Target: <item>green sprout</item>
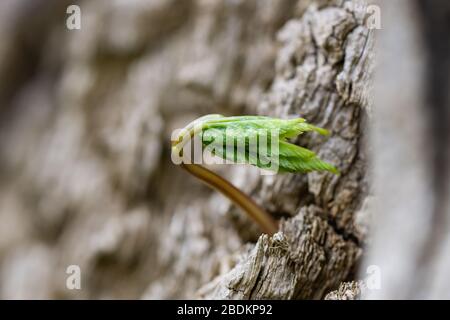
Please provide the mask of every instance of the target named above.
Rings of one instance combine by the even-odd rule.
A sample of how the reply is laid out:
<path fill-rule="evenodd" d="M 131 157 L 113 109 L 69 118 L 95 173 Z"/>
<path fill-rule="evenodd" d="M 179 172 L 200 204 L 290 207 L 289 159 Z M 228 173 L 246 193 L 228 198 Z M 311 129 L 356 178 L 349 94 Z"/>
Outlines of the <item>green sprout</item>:
<path fill-rule="evenodd" d="M 314 171 L 327 171 L 335 174 L 339 174 L 338 170 L 332 165 L 319 159 L 316 154 L 312 151 L 289 142 L 288 139 L 294 138 L 303 133 L 312 131 L 324 135 L 329 135 L 328 131 L 307 123 L 305 119 L 299 118 L 286 120 L 261 116 L 241 116 L 225 117 L 221 115 L 208 115 L 191 122 L 172 139 L 172 155 L 178 157 L 183 156 L 183 150 L 194 137 L 199 137 L 202 150 L 208 150 L 212 154 L 231 163 L 250 164 L 262 169 L 276 172 L 303 173 Z M 259 224 L 263 231 L 272 236 L 278 230 L 277 224 L 272 217 L 249 197 L 226 180 L 197 163 L 192 164 L 185 161 L 179 164 L 187 171 L 204 182 L 211 187 L 221 192 L 242 209 Z"/>

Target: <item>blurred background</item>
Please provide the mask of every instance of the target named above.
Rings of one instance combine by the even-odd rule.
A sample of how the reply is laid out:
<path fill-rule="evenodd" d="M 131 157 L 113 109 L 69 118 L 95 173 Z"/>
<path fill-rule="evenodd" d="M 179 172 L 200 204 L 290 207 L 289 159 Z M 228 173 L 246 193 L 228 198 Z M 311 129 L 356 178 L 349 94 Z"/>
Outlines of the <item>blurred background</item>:
<path fill-rule="evenodd" d="M 374 297 L 416 297 L 417 288 L 429 287 L 419 295 L 442 297 L 450 295 L 446 274 L 448 257 L 448 217 L 447 157 L 432 150 L 447 150 L 448 140 L 431 137 L 448 137 L 448 77 L 438 77 L 431 70 L 448 71 L 447 49 L 448 5 L 436 0 L 436 7 L 421 6 L 419 1 L 382 2 L 381 12 L 382 30 L 375 29 L 364 1 L 312 0 L 104 0 L 82 1 L 50 0 L 2 0 L 0 10 L 0 298 L 69 299 L 98 298 L 274 298 L 278 299 L 325 298 L 358 297 L 362 290 L 366 263 L 381 266 L 383 290 L 376 291 Z M 321 158 L 338 166 L 343 174 L 338 177 L 325 173 L 261 177 L 253 168 L 238 166 L 215 168 L 283 222 L 280 239 L 261 238 L 259 229 L 220 195 L 209 190 L 170 162 L 170 133 L 202 115 L 212 113 L 228 115 L 257 114 L 281 117 L 300 116 L 333 132 L 328 140 L 313 134 L 297 141 L 318 152 Z M 67 288 L 69 265 L 78 265 L 81 271 L 81 290 Z M 80 6 L 80 30 L 67 28 L 68 7 L 74 4 Z M 380 36 L 380 62 L 374 86 L 372 79 L 374 66 L 375 36 Z M 441 54 L 437 58 L 428 54 L 428 47 Z M 431 21 L 436 21 L 437 30 L 427 28 Z M 424 114 L 437 114 L 428 123 Z M 427 88 L 432 78 L 435 91 Z M 432 247 L 435 256 L 426 256 Z M 377 231 L 370 232 L 373 223 Z"/>
<path fill-rule="evenodd" d="M 217 246 L 208 235 L 228 222 L 219 214 L 210 214 L 206 208 L 210 192 L 172 164 L 170 160 L 170 133 L 203 114 L 221 112 L 229 114 L 254 113 L 260 96 L 269 85 L 274 73 L 275 33 L 296 11 L 296 1 L 173 1 L 169 0 L 129 1 L 10 1 L 0 2 L 0 91 L 1 147 L 0 232 L 1 298 L 138 298 L 147 295 L 152 298 L 178 297 L 191 293 L 217 273 L 221 266 L 212 259 L 196 260 L 204 256 L 230 254 L 241 246 L 240 237 L 219 238 Z M 66 267 L 73 264 L 81 266 L 83 290 L 66 289 Z M 68 30 L 66 7 L 75 3 L 81 8 L 81 29 Z M 191 243 L 184 237 L 193 237 Z"/>

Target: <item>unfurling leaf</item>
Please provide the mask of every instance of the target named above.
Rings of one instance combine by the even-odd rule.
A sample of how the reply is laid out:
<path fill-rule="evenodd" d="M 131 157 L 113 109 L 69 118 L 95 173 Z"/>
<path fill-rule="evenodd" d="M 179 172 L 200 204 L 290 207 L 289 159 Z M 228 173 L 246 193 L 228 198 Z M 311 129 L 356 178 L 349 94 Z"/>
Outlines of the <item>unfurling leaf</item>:
<path fill-rule="evenodd" d="M 251 164 L 263 169 L 275 170 L 280 172 L 303 173 L 314 171 L 327 171 L 337 174 L 340 172 L 333 165 L 319 159 L 316 154 L 312 151 L 289 142 L 288 138 L 293 138 L 305 132 L 313 131 L 323 135 L 328 135 L 328 131 L 307 123 L 305 119 L 299 118 L 286 120 L 261 116 L 240 116 L 226 117 L 219 115 L 209 115 L 198 119 L 185 128 L 192 135 L 199 133 L 193 131 L 195 126 L 201 133 L 203 146 L 210 149 L 214 155 L 235 163 L 242 163 Z"/>

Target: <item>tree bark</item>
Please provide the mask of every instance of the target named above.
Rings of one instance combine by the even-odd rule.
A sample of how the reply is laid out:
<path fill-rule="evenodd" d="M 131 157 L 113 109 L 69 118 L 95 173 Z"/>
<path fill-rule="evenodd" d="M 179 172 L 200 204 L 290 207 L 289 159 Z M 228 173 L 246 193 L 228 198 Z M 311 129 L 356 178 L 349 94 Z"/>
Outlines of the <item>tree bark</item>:
<path fill-rule="evenodd" d="M 54 19 L 39 19 L 40 15 L 25 15 L 33 10 L 29 2 L 17 1 L 15 6 L 8 6 L 9 18 L 0 21 L 9 30 L 20 29 L 21 35 L 4 33 L 3 48 L 24 48 L 23 57 L 8 50 L 0 50 L 0 78 L 2 83 L 8 80 L 12 69 L 22 76 L 0 91 L 1 108 L 0 203 L 1 226 L 0 237 L 0 286 L 2 298 L 173 298 L 279 299 L 321 298 L 347 280 L 353 280 L 366 240 L 371 199 L 369 195 L 366 143 L 370 106 L 369 92 L 372 69 L 374 33 L 365 26 L 366 10 L 360 1 L 319 0 L 283 1 L 170 1 L 131 2 L 81 1 L 82 29 L 74 32 L 63 28 L 66 2 L 57 1 L 61 6 L 41 9 Z M 327 174 L 261 176 L 254 168 L 236 166 L 215 168 L 252 196 L 277 219 L 282 219 L 280 231 L 271 238 L 265 235 L 223 197 L 209 191 L 170 162 L 170 133 L 195 118 L 206 113 L 241 114 L 259 114 L 281 117 L 300 116 L 331 131 L 329 139 L 312 134 L 303 136 L 298 142 L 318 152 L 321 158 L 338 166 L 342 173 L 339 177 Z M 67 290 L 65 269 L 72 264 L 80 265 L 83 285 L 81 290 Z"/>
<path fill-rule="evenodd" d="M 308 137 L 299 141 L 316 150 L 322 158 L 338 165 L 342 173 L 339 177 L 321 173 L 313 173 L 306 176 L 291 175 L 269 176 L 245 176 L 239 185 L 253 195 L 275 215 L 287 217 L 279 234 L 272 239 L 261 236 L 254 249 L 227 274 L 221 276 L 200 290 L 200 296 L 208 298 L 239 298 L 272 299 L 321 298 L 350 275 L 361 253 L 361 246 L 364 242 L 364 227 L 358 225 L 357 215 L 363 216 L 368 213 L 360 210 L 367 197 L 366 155 L 363 147 L 364 141 L 365 121 L 369 108 L 367 96 L 371 69 L 373 35 L 364 24 L 364 7 L 353 6 L 348 2 L 339 7 L 336 3 L 319 4 L 312 1 L 300 18 L 289 20 L 277 35 L 281 45 L 276 62 L 276 73 L 270 90 L 258 107 L 259 113 L 282 117 L 298 115 L 330 130 L 332 135 L 327 141 L 317 136 Z M 239 214 L 230 208 L 229 214 L 235 216 Z M 238 230 L 249 230 L 244 225 Z M 247 232 L 244 237 L 252 238 Z"/>

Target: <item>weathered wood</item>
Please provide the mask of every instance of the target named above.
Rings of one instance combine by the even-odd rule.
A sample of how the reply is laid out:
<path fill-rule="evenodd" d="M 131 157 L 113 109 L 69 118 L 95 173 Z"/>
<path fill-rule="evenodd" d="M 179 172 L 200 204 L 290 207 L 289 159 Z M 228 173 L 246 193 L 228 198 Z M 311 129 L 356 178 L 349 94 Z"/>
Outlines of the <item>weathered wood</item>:
<path fill-rule="evenodd" d="M 329 293 L 325 296 L 325 300 L 359 300 L 365 293 L 367 289 L 365 285 L 364 281 L 354 281 L 350 282 L 345 282 L 341 283 L 338 289 Z"/>
<path fill-rule="evenodd" d="M 229 272 L 199 290 L 198 294 L 203 298 L 222 299 L 283 299 L 322 298 L 326 292 L 332 288 L 337 287 L 340 281 L 345 278 L 360 253 L 358 246 L 351 241 L 344 240 L 330 225 L 324 212 L 315 206 L 303 207 L 295 217 L 283 222 L 278 233 L 271 238 L 266 235 L 261 236 L 253 249 Z"/>
<path fill-rule="evenodd" d="M 1 30 L 21 30 L 17 33 L 3 33 L 1 46 L 26 49 L 23 56 L 11 50 L 0 50 L 0 80 L 8 79 L 15 68 L 23 77 L 1 88 L 0 185 L 0 269 L 1 298 L 185 298 L 195 296 L 213 298 L 322 298 L 353 274 L 367 234 L 368 190 L 367 156 L 364 147 L 370 106 L 368 97 L 374 35 L 364 24 L 365 9 L 354 1 L 329 0 L 235 1 L 139 1 L 81 1 L 82 29 L 72 32 L 63 28 L 66 1 L 45 11 L 54 19 L 39 19 L 30 3 L 18 1 L 0 21 Z M 212 193 L 171 163 L 168 151 L 171 131 L 206 113 L 243 114 L 263 114 L 281 117 L 301 116 L 332 131 L 328 139 L 310 133 L 298 140 L 343 171 L 340 176 L 325 174 L 263 176 L 250 167 L 220 167 L 214 168 L 248 192 L 276 218 L 284 218 L 280 232 L 271 239 L 264 235 L 222 196 Z M 72 263 L 81 266 L 83 290 L 67 290 L 65 270 Z M 7 12 L 5 4 L 0 3 L 0 13 Z"/>

